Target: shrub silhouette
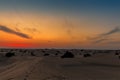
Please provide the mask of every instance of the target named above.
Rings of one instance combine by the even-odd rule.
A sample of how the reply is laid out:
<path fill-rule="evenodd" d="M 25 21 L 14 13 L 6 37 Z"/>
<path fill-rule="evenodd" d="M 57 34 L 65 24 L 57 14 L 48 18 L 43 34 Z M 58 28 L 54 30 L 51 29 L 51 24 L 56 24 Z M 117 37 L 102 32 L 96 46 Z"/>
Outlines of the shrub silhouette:
<path fill-rule="evenodd" d="M 115 53 L 115 55 L 119 55 L 119 53 Z"/>
<path fill-rule="evenodd" d="M 10 57 L 15 56 L 15 54 L 11 52 L 9 52 L 5 54 L 6 57 Z"/>
<path fill-rule="evenodd" d="M 32 52 L 31 52 L 31 56 L 37 56 Z"/>
<path fill-rule="evenodd" d="M 97 53 L 95 52 L 91 53 L 94 55 Z"/>
<path fill-rule="evenodd" d="M 45 53 L 44 56 L 49 56 L 51 54 Z"/>
<path fill-rule="evenodd" d="M 118 58 L 120 59 L 120 55 Z"/>
<path fill-rule="evenodd" d="M 55 53 L 55 56 L 59 55 L 57 54 L 59 53 Z"/>
<path fill-rule="evenodd" d="M 66 53 L 62 56 L 60 57 L 63 58 L 74 58 L 74 54 L 70 53 L 72 52 L 66 51 Z"/>
<path fill-rule="evenodd" d="M 85 54 L 82 56 L 86 57 L 90 57 L 92 55 L 90 54 Z"/>
<path fill-rule="evenodd" d="M 43 50 L 42 50 L 43 53 L 47 52 Z"/>
<path fill-rule="evenodd" d="M 81 53 L 78 54 L 81 55 Z"/>

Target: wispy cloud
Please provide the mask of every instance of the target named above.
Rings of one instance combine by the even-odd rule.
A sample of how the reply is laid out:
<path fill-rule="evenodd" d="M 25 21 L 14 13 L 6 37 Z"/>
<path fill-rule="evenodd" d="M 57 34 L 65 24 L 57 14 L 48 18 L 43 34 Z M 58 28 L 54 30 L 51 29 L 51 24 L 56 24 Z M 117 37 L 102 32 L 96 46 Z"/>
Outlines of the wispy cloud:
<path fill-rule="evenodd" d="M 116 33 L 120 32 L 120 31 L 119 27 L 117 27 L 113 29 L 106 33 L 101 34 L 99 37 L 111 35 Z"/>
<path fill-rule="evenodd" d="M 41 33 L 35 28 L 25 28 L 23 29 L 32 33 L 38 32 Z"/>
<path fill-rule="evenodd" d="M 120 45 L 120 41 L 109 41 L 108 44 L 113 44 L 111 45 L 115 44 L 116 46 L 116 44 Z"/>
<path fill-rule="evenodd" d="M 69 36 L 72 37 L 74 36 L 71 34 L 73 34 L 72 29 L 73 31 L 73 26 L 72 22 L 68 21 L 68 19 L 65 19 L 65 23 L 64 21 L 65 25 L 66 31 Z"/>
<path fill-rule="evenodd" d="M 94 43 L 100 43 L 106 41 L 108 41 L 110 36 L 112 35 L 120 32 L 120 28 L 119 27 L 115 27 L 115 28 L 105 33 L 100 34 L 95 37 L 89 38 L 88 39 L 92 41 Z"/>
<path fill-rule="evenodd" d="M 32 38 L 28 35 L 21 32 L 18 32 L 11 29 L 6 26 L 0 25 L 0 31 L 2 31 L 8 33 L 13 34 L 23 38 L 29 39 Z"/>
<path fill-rule="evenodd" d="M 100 43 L 108 40 L 110 39 L 106 39 L 102 38 L 104 39 L 99 39 L 92 42 L 94 43 Z"/>

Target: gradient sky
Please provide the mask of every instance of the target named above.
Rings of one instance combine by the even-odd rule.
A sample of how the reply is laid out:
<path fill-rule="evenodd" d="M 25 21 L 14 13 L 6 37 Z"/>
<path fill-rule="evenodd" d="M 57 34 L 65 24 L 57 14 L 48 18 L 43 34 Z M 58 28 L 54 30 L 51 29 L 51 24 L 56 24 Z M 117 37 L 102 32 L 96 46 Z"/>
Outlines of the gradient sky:
<path fill-rule="evenodd" d="M 120 47 L 120 0 L 0 0 L 0 47 L 11 48 L 41 48 L 90 48 L 109 49 L 119 49 Z"/>

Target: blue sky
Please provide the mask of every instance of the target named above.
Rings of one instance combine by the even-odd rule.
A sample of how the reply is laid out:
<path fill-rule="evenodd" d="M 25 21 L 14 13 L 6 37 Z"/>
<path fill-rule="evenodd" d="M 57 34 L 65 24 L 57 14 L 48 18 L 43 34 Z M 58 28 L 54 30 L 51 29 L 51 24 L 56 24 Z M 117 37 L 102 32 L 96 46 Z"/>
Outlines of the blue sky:
<path fill-rule="evenodd" d="M 41 9 L 47 9 L 51 10 L 56 9 L 54 10 L 59 10 L 63 11 L 61 10 L 66 10 L 70 11 L 72 10 L 77 12 L 78 10 L 78 12 L 81 11 L 81 12 L 84 11 L 97 11 L 95 12 L 100 11 L 109 11 L 114 13 L 114 11 L 120 12 L 119 9 L 120 5 L 120 1 L 118 0 L 0 0 L 0 2 L 1 6 L 8 7 L 11 5 L 15 6 L 14 5 L 17 7 L 18 6 L 23 6 L 27 8 L 37 8 L 38 10 Z"/>
<path fill-rule="evenodd" d="M 120 9 L 120 1 L 118 0 L 0 0 L 0 10 L 2 11 L 6 10 L 9 11 L 14 10 L 12 11 L 17 10 L 24 11 L 39 12 L 37 13 L 45 11 L 49 13 L 49 12 L 57 14 L 57 13 L 61 14 L 76 15 L 94 16 L 99 17 L 99 16 L 108 18 L 108 19 L 110 18 L 115 19 L 113 18 L 117 19 L 116 18 L 118 19 L 119 17 L 120 11 L 119 7 Z"/>
<path fill-rule="evenodd" d="M 0 0 L 0 5 L 1 9 L 0 7 L 1 10 L 13 8 L 25 10 L 30 11 L 28 10 L 33 11 L 31 10 L 39 12 L 40 11 L 58 12 L 63 13 L 81 14 L 86 14 L 86 15 L 88 14 L 101 16 L 104 15 L 109 17 L 111 16 L 118 17 L 120 17 L 116 15 L 119 15 L 120 11 L 119 9 L 120 7 L 120 1 L 118 0 Z"/>

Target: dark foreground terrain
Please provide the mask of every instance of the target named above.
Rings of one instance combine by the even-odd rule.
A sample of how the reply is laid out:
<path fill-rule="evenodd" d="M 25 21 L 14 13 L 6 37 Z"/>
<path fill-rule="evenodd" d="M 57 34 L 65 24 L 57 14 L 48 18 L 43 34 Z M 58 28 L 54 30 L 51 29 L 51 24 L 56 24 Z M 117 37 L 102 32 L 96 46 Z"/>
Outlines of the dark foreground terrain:
<path fill-rule="evenodd" d="M 120 80 L 120 50 L 92 50 L 74 49 L 69 50 L 65 49 L 0 49 L 0 80 Z"/>

